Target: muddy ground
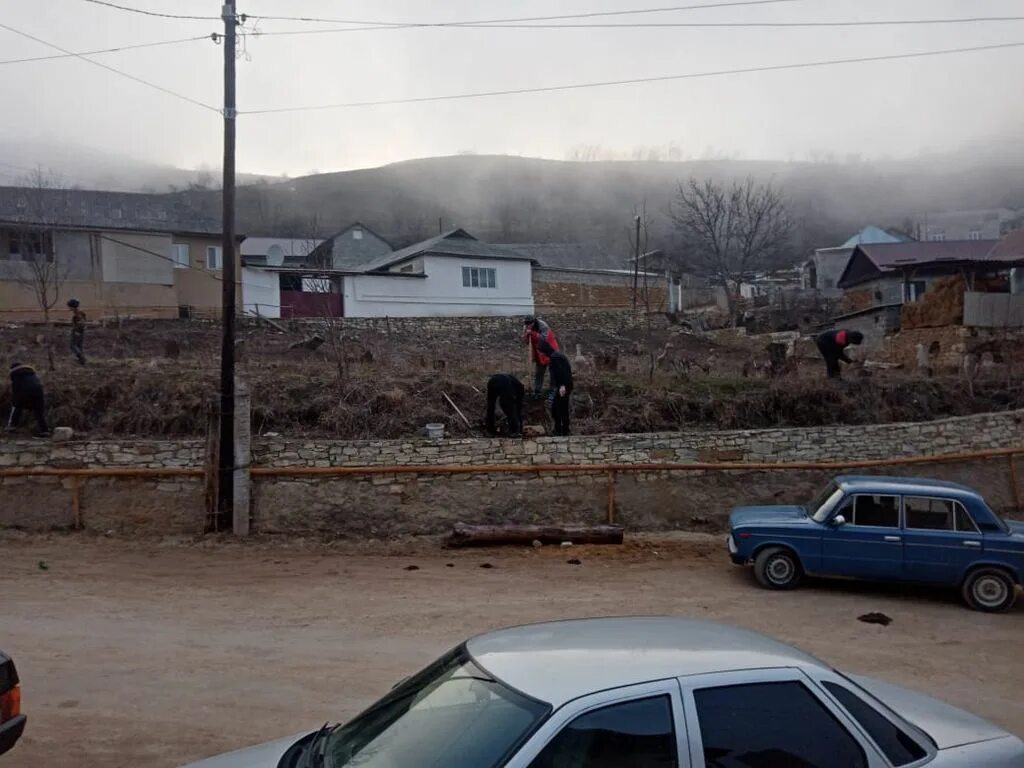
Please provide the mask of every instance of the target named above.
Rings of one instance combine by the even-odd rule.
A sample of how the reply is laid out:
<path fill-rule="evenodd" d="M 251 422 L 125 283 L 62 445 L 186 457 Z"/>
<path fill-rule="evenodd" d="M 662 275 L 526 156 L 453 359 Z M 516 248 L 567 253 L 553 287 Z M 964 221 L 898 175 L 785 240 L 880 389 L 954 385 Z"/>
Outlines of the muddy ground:
<path fill-rule="evenodd" d="M 574 430 L 577 434 L 637 433 L 701 427 L 735 429 L 915 421 L 1024 407 L 1024 386 L 1017 378 L 995 377 L 969 384 L 957 377 L 929 379 L 902 371 L 878 371 L 863 379 L 854 369 L 842 383 L 825 381 L 820 360 L 805 355 L 785 377 L 771 379 L 762 373 L 769 359 L 762 339 L 709 339 L 663 323 L 648 335 L 643 329 L 617 332 L 590 330 L 563 334 L 564 345 L 573 359 L 578 345 L 584 358 L 575 363 Z M 508 332 L 462 336 L 391 334 L 367 331 L 321 332 L 328 340 L 318 351 L 290 350 L 289 345 L 314 331 L 307 328 L 284 333 L 253 325 L 243 328 L 240 369 L 252 388 L 252 432 L 357 439 L 403 438 L 416 434 L 428 422 L 442 422 L 452 436 L 482 435 L 486 382 L 493 372 L 511 371 L 530 382 L 527 354 L 511 321 Z M 215 325 L 196 321 L 138 321 L 90 329 L 87 338 L 88 367 L 74 366 L 66 351 L 66 329 L 47 330 L 38 326 L 0 327 L 0 358 L 34 364 L 43 375 L 53 422 L 92 436 L 198 436 L 206 433 L 208 411 L 218 392 L 220 331 Z M 545 425 L 549 422 L 543 403 L 531 403 L 526 423 Z M 470 420 L 468 428 L 444 397 L 448 395 Z M 47 347 L 51 341 L 57 370 L 49 370 Z M 7 392 L 0 387 L 0 413 L 7 413 Z M 662 358 L 650 377 L 651 351 Z"/>
<path fill-rule="evenodd" d="M 30 721 L 24 741 L 3 761 L 9 768 L 45 766 L 161 768 L 347 718 L 388 690 L 391 685 L 469 635 L 504 625 L 556 618 L 640 613 L 712 618 L 760 630 L 796 644 L 839 667 L 909 685 L 975 711 L 1024 736 L 1024 656 L 1020 652 L 1024 601 L 1010 614 L 991 616 L 967 611 L 950 592 L 821 582 L 787 594 L 757 589 L 748 571 L 729 566 L 719 537 L 642 538 L 620 548 L 583 547 L 449 552 L 431 542 L 326 546 L 293 540 L 249 543 L 94 539 L 80 536 L 31 537 L 6 533 L 0 540 L 0 645 L 18 661 Z M 870 611 L 882 611 L 894 620 L 889 627 L 860 623 L 857 617 Z"/>

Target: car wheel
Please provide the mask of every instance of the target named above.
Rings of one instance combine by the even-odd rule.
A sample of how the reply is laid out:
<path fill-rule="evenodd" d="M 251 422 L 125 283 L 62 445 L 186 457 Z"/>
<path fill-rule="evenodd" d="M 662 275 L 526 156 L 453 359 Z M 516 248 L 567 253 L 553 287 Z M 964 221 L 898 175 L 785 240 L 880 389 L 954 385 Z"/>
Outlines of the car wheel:
<path fill-rule="evenodd" d="M 803 572 L 799 560 L 795 554 L 789 550 L 780 547 L 763 549 L 755 558 L 754 567 L 755 576 L 760 584 L 768 589 L 783 590 L 793 589 L 798 586 L 803 576 Z"/>
<path fill-rule="evenodd" d="M 997 568 L 981 568 L 970 573 L 965 580 L 962 589 L 962 595 L 965 601 L 972 609 L 985 612 L 999 612 L 1007 610 L 1013 605 L 1016 599 L 1016 585 L 1011 576 L 1004 571 Z"/>

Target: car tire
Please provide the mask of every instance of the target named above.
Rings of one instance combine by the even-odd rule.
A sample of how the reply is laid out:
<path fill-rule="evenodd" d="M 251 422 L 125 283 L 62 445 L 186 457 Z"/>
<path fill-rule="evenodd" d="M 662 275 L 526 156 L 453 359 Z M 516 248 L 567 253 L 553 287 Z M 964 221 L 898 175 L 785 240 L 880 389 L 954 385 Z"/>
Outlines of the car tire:
<path fill-rule="evenodd" d="M 962 586 L 962 597 L 969 607 L 978 611 L 994 613 L 1008 610 L 1016 601 L 1016 584 L 1014 580 L 1007 572 L 997 568 L 980 568 L 968 574 Z"/>
<path fill-rule="evenodd" d="M 759 552 L 754 561 L 754 571 L 757 581 L 765 588 L 776 590 L 786 590 L 795 589 L 801 582 L 803 575 L 803 570 L 796 554 L 786 548 L 778 547 L 770 547 Z"/>

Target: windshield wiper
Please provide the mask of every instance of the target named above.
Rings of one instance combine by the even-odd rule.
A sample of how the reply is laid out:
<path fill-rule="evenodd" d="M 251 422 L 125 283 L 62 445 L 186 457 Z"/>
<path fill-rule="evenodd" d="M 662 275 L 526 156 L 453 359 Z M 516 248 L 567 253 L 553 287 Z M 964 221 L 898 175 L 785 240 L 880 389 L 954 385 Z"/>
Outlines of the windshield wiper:
<path fill-rule="evenodd" d="M 305 749 L 304 758 L 301 764 L 302 768 L 323 768 L 325 757 L 324 752 L 327 738 L 334 729 L 329 723 L 325 722 L 323 726 L 313 735 Z"/>

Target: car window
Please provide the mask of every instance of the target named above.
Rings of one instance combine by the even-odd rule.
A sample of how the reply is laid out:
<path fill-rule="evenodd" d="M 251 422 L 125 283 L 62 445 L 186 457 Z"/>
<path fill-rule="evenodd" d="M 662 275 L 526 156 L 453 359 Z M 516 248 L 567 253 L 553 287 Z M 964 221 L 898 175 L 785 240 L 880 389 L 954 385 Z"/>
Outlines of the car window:
<path fill-rule="evenodd" d="M 964 532 L 977 533 L 980 531 L 973 518 L 962 504 L 955 502 L 955 508 L 956 530 Z"/>
<path fill-rule="evenodd" d="M 849 525 L 899 528 L 899 499 L 895 496 L 858 494 L 853 497 L 841 511 Z"/>
<path fill-rule="evenodd" d="M 531 768 L 668 768 L 678 767 L 677 745 L 673 722 L 671 701 L 667 695 L 615 704 L 583 714 L 565 726 L 531 763 Z"/>
<path fill-rule="evenodd" d="M 951 500 L 925 497 L 909 497 L 904 497 L 904 509 L 906 529 L 914 529 L 948 531 L 955 531 L 954 518 L 954 504 Z"/>
<path fill-rule="evenodd" d="M 867 758 L 862 748 L 806 686 L 799 682 L 772 682 L 700 689 L 694 691 L 705 762 L 708 768 L 867 768 Z"/>
<path fill-rule="evenodd" d="M 824 686 L 840 703 L 868 734 L 890 762 L 895 766 L 903 766 L 924 758 L 928 754 L 924 748 L 882 714 L 852 691 L 840 685 L 824 681 Z"/>

